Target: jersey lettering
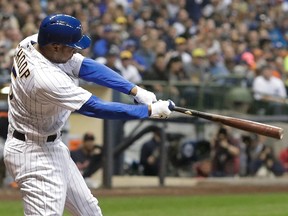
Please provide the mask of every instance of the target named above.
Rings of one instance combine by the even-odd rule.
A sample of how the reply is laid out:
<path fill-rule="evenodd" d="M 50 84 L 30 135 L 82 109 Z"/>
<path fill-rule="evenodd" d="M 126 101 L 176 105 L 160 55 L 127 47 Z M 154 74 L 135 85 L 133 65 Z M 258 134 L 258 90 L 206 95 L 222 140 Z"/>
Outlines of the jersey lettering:
<path fill-rule="evenodd" d="M 17 66 L 19 70 L 19 75 L 21 79 L 24 75 L 27 78 L 30 74 L 30 72 L 28 66 L 28 65 L 25 54 L 24 53 L 22 47 L 17 53 L 15 57 L 15 59 Z"/>

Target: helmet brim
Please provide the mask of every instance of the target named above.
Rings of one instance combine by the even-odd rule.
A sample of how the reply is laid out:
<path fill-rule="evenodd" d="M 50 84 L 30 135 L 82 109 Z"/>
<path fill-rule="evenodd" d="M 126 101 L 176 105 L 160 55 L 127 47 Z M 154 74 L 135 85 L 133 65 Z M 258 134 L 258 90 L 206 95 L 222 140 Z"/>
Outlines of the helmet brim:
<path fill-rule="evenodd" d="M 85 49 L 89 47 L 91 43 L 91 40 L 89 36 L 85 35 L 83 35 L 81 39 L 77 42 L 76 43 L 64 44 L 70 47 L 72 47 L 78 49 Z"/>

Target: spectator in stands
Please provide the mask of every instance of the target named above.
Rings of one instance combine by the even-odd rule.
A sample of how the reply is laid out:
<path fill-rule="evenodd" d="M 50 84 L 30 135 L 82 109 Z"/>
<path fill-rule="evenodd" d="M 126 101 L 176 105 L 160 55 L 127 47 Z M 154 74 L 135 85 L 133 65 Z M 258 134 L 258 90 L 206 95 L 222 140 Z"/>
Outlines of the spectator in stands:
<path fill-rule="evenodd" d="M 146 22 L 145 27 L 145 32 L 148 37 L 151 44 L 151 49 L 154 54 L 155 57 L 157 53 L 155 53 L 156 51 L 156 47 L 158 46 L 158 42 L 161 36 L 161 31 L 159 31 L 156 27 L 155 23 L 152 21 L 148 21 L 150 22 Z"/>
<path fill-rule="evenodd" d="M 128 22 L 126 17 L 124 16 L 118 16 L 115 21 L 119 27 L 119 31 L 121 42 L 125 40 L 129 37 L 129 34 L 127 30 L 128 30 L 127 22 Z"/>
<path fill-rule="evenodd" d="M 209 3 L 209 1 L 198 1 L 192 0 L 194 1 L 186 1 L 185 7 L 188 13 L 190 18 L 195 22 L 198 23 L 199 20 L 202 16 L 202 9 L 205 4 Z"/>
<path fill-rule="evenodd" d="M 184 68 L 181 56 L 179 56 L 176 52 L 175 54 L 173 53 L 167 64 L 167 71 L 169 74 L 169 81 L 171 82 L 178 81 L 182 81 L 186 80 L 187 77 L 184 71 L 183 66 Z"/>
<path fill-rule="evenodd" d="M 167 49 L 170 51 L 176 50 L 175 49 L 175 40 L 177 37 L 177 33 L 176 28 L 172 26 L 168 26 L 168 28 L 166 32 L 167 33 L 163 35 L 163 39 L 167 45 Z"/>
<path fill-rule="evenodd" d="M 279 159 L 285 171 L 285 173 L 288 173 L 288 147 L 286 147 L 282 149 L 279 154 Z"/>
<path fill-rule="evenodd" d="M 136 49 L 139 49 L 141 42 L 140 43 L 141 38 L 144 34 L 145 33 L 144 28 L 145 28 L 145 24 L 140 22 L 141 23 L 137 23 L 137 25 L 134 25 L 132 29 L 130 31 L 130 35 L 129 39 L 135 42 L 136 45 Z"/>
<path fill-rule="evenodd" d="M 166 88 L 168 80 L 169 75 L 167 72 L 166 68 L 166 64 L 165 55 L 163 54 L 158 54 L 156 57 L 156 59 L 151 68 L 148 72 L 144 74 L 143 80 L 148 80 L 153 81 L 153 84 L 151 87 L 152 88 L 154 93 L 156 94 L 157 98 L 163 98 L 161 99 L 169 98 L 169 89 Z M 160 81 L 160 83 L 155 83 L 154 81 Z"/>
<path fill-rule="evenodd" d="M 174 20 L 176 17 L 180 9 L 185 6 L 185 1 L 182 0 L 178 1 L 180 0 L 168 0 L 166 5 L 165 3 L 165 5 L 167 9 L 168 14 L 171 20 Z"/>
<path fill-rule="evenodd" d="M 163 54 L 158 54 L 156 57 L 156 59 L 151 68 L 145 75 L 144 78 L 146 80 L 163 81 L 168 81 L 168 74 L 166 68 L 166 64 L 165 55 Z"/>
<path fill-rule="evenodd" d="M 155 48 L 154 46 L 154 51 L 156 56 L 158 55 L 162 55 L 160 54 L 164 55 L 166 54 L 168 50 L 167 49 L 167 45 L 164 40 L 157 40 L 156 43 L 157 44 Z"/>
<path fill-rule="evenodd" d="M 222 177 L 233 176 L 237 175 L 239 170 L 239 157 L 240 151 L 238 145 L 238 141 L 234 138 L 233 138 L 231 133 L 228 129 L 224 127 L 220 127 L 216 136 L 214 140 L 211 142 L 212 146 L 212 176 L 218 177 Z"/>
<path fill-rule="evenodd" d="M 246 134 L 241 136 L 242 143 L 240 145 L 240 175 L 243 176 L 251 176 L 251 173 L 249 165 L 250 165 L 253 158 L 252 150 L 255 146 L 255 139 L 256 135 L 246 135 Z"/>
<path fill-rule="evenodd" d="M 133 54 L 136 52 L 136 44 L 134 40 L 128 39 L 122 42 L 121 49 L 124 50 L 130 51 L 133 55 L 133 64 L 137 69 L 141 75 L 142 76 L 146 75 L 145 74 L 146 68 L 144 59 L 140 56 L 137 56 Z"/>
<path fill-rule="evenodd" d="M 123 50 L 120 54 L 121 65 L 120 67 L 121 75 L 128 80 L 134 83 L 141 83 L 142 79 L 142 78 L 138 70 L 134 65 L 133 55 L 130 51 L 126 50 Z"/>
<path fill-rule="evenodd" d="M 261 75 L 258 76 L 254 79 L 252 88 L 254 95 L 255 100 L 265 102 L 267 102 L 267 109 L 265 110 L 265 114 L 281 114 L 284 112 L 283 108 L 283 104 L 285 104 L 287 95 L 285 86 L 283 81 L 277 77 L 273 76 L 273 68 L 270 66 L 266 65 L 261 68 Z"/>
<path fill-rule="evenodd" d="M 200 161 L 196 161 L 193 165 L 192 167 L 193 169 L 194 176 L 200 178 L 204 178 L 211 177 L 212 165 L 211 160 L 209 158 L 205 158 L 207 159 L 204 159 Z"/>
<path fill-rule="evenodd" d="M 275 155 L 273 148 L 264 143 L 266 138 L 257 136 L 255 136 L 248 148 L 247 151 L 247 155 L 249 159 L 248 168 L 248 174 L 254 176 L 262 176 L 262 177 L 274 175 L 275 176 L 279 176 L 283 175 L 284 171 L 284 169 L 282 165 Z"/>
<path fill-rule="evenodd" d="M 229 76 L 230 74 L 230 73 L 226 67 L 220 54 L 214 49 L 211 49 L 207 51 L 207 56 L 209 64 L 208 69 L 210 73 L 210 78 L 211 76 L 212 81 L 220 85 L 224 85 L 225 83 L 225 78 Z"/>
<path fill-rule="evenodd" d="M 151 20 L 152 12 L 152 7 L 151 7 L 144 5 L 143 6 L 138 13 L 139 16 L 137 20 L 136 18 L 136 22 L 139 23 L 144 23 L 144 24 L 149 21 Z"/>
<path fill-rule="evenodd" d="M 187 40 L 183 37 L 177 37 L 175 40 L 175 48 L 176 52 L 181 58 L 183 64 L 183 68 L 186 74 L 189 73 L 189 72 L 191 69 L 192 58 L 190 54 L 186 51 L 187 47 Z"/>
<path fill-rule="evenodd" d="M 144 63 L 144 66 L 146 70 L 148 70 L 150 69 L 152 65 L 155 60 L 155 54 L 153 51 L 153 46 L 152 48 L 153 43 L 152 42 L 148 36 L 149 35 L 143 35 L 140 40 L 140 46 L 136 51 L 134 54 L 136 58 L 138 58 L 143 59 Z"/>
<path fill-rule="evenodd" d="M 192 52 L 192 57 L 193 59 L 191 65 L 191 69 L 188 74 L 189 78 L 193 84 L 207 83 L 207 82 L 209 79 L 208 63 L 206 57 L 206 53 L 204 49 L 202 48 L 195 48 Z"/>
<path fill-rule="evenodd" d="M 9 46 L 8 48 L 4 41 L 0 42 L 0 71 L 1 79 L 4 81 L 10 81 L 10 75 L 11 71 L 10 71 L 13 64 L 13 61 L 12 57 L 14 54 L 14 49 L 11 49 L 9 52 Z"/>
<path fill-rule="evenodd" d="M 107 53 L 106 56 L 106 61 L 105 65 L 107 66 L 118 73 L 121 74 L 121 72 L 119 68 L 120 67 L 119 64 L 120 66 L 119 58 L 118 58 L 120 53 L 119 49 L 115 46 L 116 47 L 111 47 Z"/>
<path fill-rule="evenodd" d="M 93 181 L 91 181 L 91 177 L 102 165 L 102 150 L 101 146 L 97 145 L 95 142 L 95 138 L 93 134 L 89 132 L 90 133 L 85 133 L 82 140 L 82 144 L 79 148 L 79 149 L 71 151 L 71 157 L 73 161 L 74 161 L 89 187 L 98 187 L 97 184 L 93 183 Z"/>
<path fill-rule="evenodd" d="M 159 170 L 159 166 L 160 158 L 159 159 L 160 154 L 161 138 L 160 131 L 155 131 L 154 130 L 152 139 L 144 143 L 141 148 L 140 159 L 140 164 L 143 168 L 143 174 L 147 176 L 154 176 L 158 175 Z"/>
<path fill-rule="evenodd" d="M 211 81 L 211 76 L 208 69 L 208 64 L 205 50 L 202 48 L 194 48 L 192 52 L 192 62 L 190 66 L 190 69 L 186 75 L 187 77 L 188 85 L 182 88 L 181 93 L 181 102 L 182 106 L 188 106 L 190 107 L 197 106 L 198 101 L 197 100 L 199 93 L 197 86 L 200 85 L 204 85 L 210 81 Z M 210 90 L 207 87 L 206 90 Z M 192 85 L 189 84 L 191 83 Z"/>
<path fill-rule="evenodd" d="M 179 87 L 179 83 L 186 81 L 187 81 L 187 77 L 185 73 L 183 68 L 183 64 L 180 56 L 176 54 L 176 56 L 173 52 L 167 64 L 166 68 L 169 78 L 168 80 L 170 84 L 169 89 L 170 98 L 173 98 L 173 100 L 177 101 L 174 103 L 179 104 L 180 104 L 181 100 L 182 100 Z"/>
<path fill-rule="evenodd" d="M 117 34 L 113 25 L 108 25 L 104 27 L 103 38 L 102 38 L 94 43 L 96 44 L 93 45 L 93 58 L 102 57 L 100 56 L 105 56 L 109 49 L 113 44 L 117 46 L 116 39 Z"/>

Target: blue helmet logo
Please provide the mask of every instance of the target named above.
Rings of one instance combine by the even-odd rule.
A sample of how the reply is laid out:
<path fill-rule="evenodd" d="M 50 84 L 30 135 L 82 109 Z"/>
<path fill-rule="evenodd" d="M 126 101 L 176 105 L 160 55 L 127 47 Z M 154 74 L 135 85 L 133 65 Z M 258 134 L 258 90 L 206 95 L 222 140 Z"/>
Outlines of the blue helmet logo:
<path fill-rule="evenodd" d="M 52 15 L 46 17 L 42 22 L 39 29 L 38 38 L 38 43 L 42 46 L 44 46 L 51 43 L 55 43 L 64 44 L 64 45 L 79 49 L 84 49 L 90 46 L 91 40 L 90 38 L 82 33 L 82 26 L 80 21 L 74 17 L 68 15 L 62 14 L 58 14 Z"/>

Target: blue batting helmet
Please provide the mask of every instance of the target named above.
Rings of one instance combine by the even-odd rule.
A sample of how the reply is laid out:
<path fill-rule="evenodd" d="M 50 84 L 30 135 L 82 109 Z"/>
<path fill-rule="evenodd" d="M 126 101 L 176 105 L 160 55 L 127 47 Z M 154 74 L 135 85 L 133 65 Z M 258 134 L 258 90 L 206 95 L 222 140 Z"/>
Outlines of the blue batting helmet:
<path fill-rule="evenodd" d="M 91 40 L 87 35 L 83 35 L 81 22 L 76 18 L 69 15 L 61 14 L 55 14 L 46 17 L 41 23 L 39 30 L 38 37 L 38 41 L 39 45 L 44 46 L 51 43 L 56 43 L 63 44 L 67 46 L 79 49 L 84 49 L 90 46 Z"/>

